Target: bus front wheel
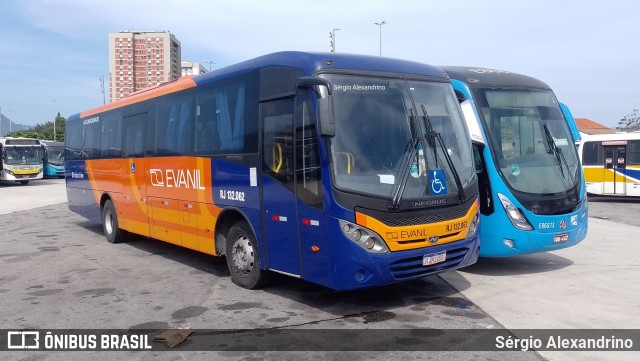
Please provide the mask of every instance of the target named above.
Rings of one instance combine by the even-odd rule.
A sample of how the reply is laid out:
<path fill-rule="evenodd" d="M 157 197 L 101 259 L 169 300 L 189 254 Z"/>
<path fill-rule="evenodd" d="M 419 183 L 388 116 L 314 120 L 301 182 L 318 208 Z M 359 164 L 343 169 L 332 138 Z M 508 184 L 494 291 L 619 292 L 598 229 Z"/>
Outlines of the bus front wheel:
<path fill-rule="evenodd" d="M 118 221 L 116 211 L 112 201 L 107 199 L 104 204 L 102 212 L 102 216 L 103 230 L 106 238 L 109 243 L 119 243 L 125 240 L 125 231 L 121 230 L 118 225 Z"/>
<path fill-rule="evenodd" d="M 264 285 L 267 280 L 267 271 L 259 269 L 259 255 L 256 241 L 250 228 L 245 222 L 241 221 L 233 224 L 229 231 L 226 242 L 226 258 L 232 281 L 236 284 L 244 288 L 251 289 L 257 289 Z"/>

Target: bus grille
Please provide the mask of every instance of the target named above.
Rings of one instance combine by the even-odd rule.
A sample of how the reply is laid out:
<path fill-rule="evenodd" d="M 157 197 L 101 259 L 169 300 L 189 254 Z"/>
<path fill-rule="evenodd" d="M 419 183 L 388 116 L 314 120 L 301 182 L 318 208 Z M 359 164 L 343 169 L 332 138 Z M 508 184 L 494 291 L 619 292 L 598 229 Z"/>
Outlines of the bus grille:
<path fill-rule="evenodd" d="M 428 224 L 447 221 L 464 217 L 468 213 L 468 208 L 460 208 L 455 210 L 447 212 L 436 214 L 427 215 L 415 217 L 397 218 L 394 219 L 390 218 L 382 218 L 381 220 L 385 225 L 390 226 L 409 226 L 423 224 Z"/>
<path fill-rule="evenodd" d="M 437 264 L 426 266 L 422 266 L 423 257 L 419 256 L 399 260 L 392 263 L 389 266 L 390 271 L 395 279 L 400 280 L 428 275 L 441 270 L 447 270 L 457 266 L 462 262 L 468 251 L 468 248 L 457 248 L 459 249 L 447 250 L 447 257 L 445 261 Z"/>

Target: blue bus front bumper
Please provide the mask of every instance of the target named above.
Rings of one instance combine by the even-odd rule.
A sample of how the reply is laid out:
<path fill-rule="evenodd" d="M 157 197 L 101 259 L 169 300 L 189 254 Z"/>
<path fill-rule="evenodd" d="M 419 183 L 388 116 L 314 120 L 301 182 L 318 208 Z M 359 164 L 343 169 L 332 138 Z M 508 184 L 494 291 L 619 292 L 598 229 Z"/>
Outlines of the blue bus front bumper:
<path fill-rule="evenodd" d="M 338 237 L 333 241 L 341 243 L 342 252 L 334 253 L 335 259 L 330 263 L 331 277 L 331 282 L 328 286 L 334 289 L 341 290 L 358 289 L 407 281 L 433 275 L 467 266 L 475 263 L 479 255 L 479 231 L 474 236 L 463 240 L 419 249 L 393 252 L 385 254 L 375 254 L 369 253 L 346 238 Z M 423 257 L 427 254 L 437 253 L 446 250 L 446 261 L 431 265 L 423 266 Z"/>

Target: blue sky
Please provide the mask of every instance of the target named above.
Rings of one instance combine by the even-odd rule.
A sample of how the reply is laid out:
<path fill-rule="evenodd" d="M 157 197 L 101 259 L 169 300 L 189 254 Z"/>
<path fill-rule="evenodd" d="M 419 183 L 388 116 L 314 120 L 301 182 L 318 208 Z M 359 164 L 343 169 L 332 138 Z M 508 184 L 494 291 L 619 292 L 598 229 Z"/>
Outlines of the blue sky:
<path fill-rule="evenodd" d="M 625 0 L 484 0 L 437 1 L 433 0 L 326 0 L 322 1 L 302 0 L 180 0 L 120 0 L 98 1 L 74 0 L 7 0 L 0 8 L 0 109 L 6 117 L 11 109 L 14 122 L 32 125 L 52 120 L 56 111 L 66 116 L 103 104 L 99 78 L 104 75 L 108 87 L 108 33 L 123 30 L 168 30 L 182 43 L 182 58 L 202 62 L 213 61 L 218 68 L 264 54 L 282 50 L 329 51 L 329 32 L 336 27 L 336 52 L 378 55 L 380 28 L 375 22 L 387 21 L 382 28 L 382 54 L 386 56 L 424 62 L 433 65 L 461 65 L 496 68 L 533 76 L 549 84 L 559 99 L 570 107 L 575 117 L 585 117 L 610 126 L 640 107 L 640 29 L 637 18 L 640 14 L 640 2 Z"/>

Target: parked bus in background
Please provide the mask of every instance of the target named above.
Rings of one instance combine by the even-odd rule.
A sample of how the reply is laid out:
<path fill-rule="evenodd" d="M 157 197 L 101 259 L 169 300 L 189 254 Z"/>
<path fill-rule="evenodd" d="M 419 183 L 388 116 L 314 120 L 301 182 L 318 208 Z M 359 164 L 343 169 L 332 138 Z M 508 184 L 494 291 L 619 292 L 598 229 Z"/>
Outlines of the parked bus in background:
<path fill-rule="evenodd" d="M 259 288 L 271 270 L 336 289 L 355 289 L 410 280 L 462 267 L 476 262 L 478 253 L 478 213 L 477 184 L 468 132 L 448 78 L 441 70 L 424 64 L 378 57 L 328 53 L 281 52 L 267 55 L 198 76 L 188 77 L 70 117 L 66 126 L 66 179 L 69 209 L 102 224 L 108 242 L 121 242 L 127 232 L 147 236 L 213 255 L 225 255 L 233 282 L 245 288 Z"/>
<path fill-rule="evenodd" d="M 30 180 L 41 179 L 43 176 L 43 161 L 41 144 L 38 139 L 2 137 L 0 140 L 0 153 L 2 159 L 0 163 L 0 180 L 7 181 L 16 181 L 24 185 L 28 184 Z"/>
<path fill-rule="evenodd" d="M 41 141 L 43 149 L 43 163 L 44 169 L 43 173 L 44 177 L 64 177 L 65 173 L 64 164 L 64 142 L 46 141 Z"/>
<path fill-rule="evenodd" d="M 587 192 L 596 195 L 627 196 L 640 196 L 640 132 L 630 132 L 628 133 L 602 134 L 584 136 L 580 144 L 579 151 L 584 171 Z"/>
<path fill-rule="evenodd" d="M 534 78 L 500 70 L 466 67 L 442 67 L 451 78 L 452 84 L 470 127 L 475 127 L 474 153 L 479 159 L 481 171 L 479 177 L 481 220 L 481 245 L 480 256 L 501 257 L 548 251 L 575 245 L 586 237 L 588 220 L 585 186 L 576 148 L 568 123 L 574 120 L 566 108 L 564 113 L 554 94 L 548 85 Z"/>

